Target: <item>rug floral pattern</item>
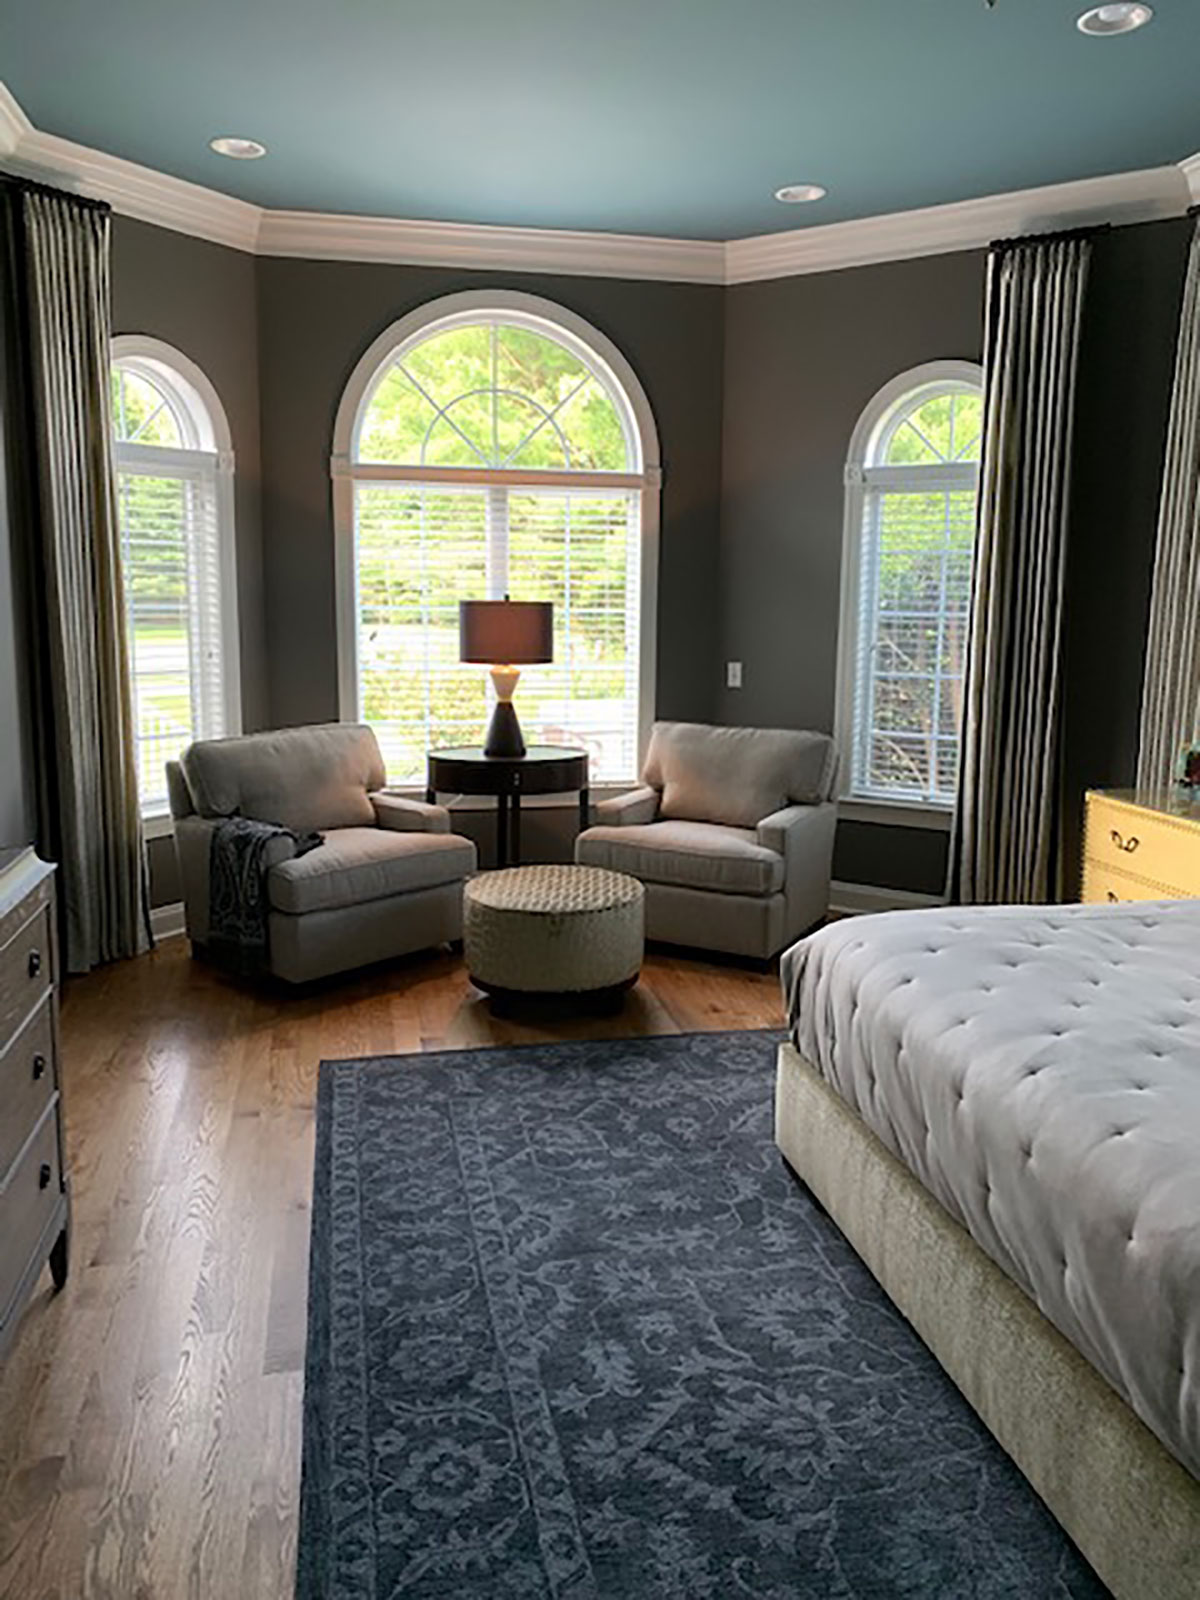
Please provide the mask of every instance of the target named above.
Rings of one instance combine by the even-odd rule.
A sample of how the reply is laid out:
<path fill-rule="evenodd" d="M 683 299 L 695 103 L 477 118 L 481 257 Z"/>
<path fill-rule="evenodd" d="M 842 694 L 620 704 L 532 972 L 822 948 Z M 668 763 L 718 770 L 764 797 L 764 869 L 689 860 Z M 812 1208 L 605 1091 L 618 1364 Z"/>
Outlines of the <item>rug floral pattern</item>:
<path fill-rule="evenodd" d="M 840 1600 L 844 1597 L 1061 1597 L 1097 1600 L 1105 1591 L 833 1226 L 784 1168 L 772 1140 L 774 1036 L 719 1034 L 324 1064 L 320 1080 L 298 1594 L 302 1600 L 391 1600 L 394 1596 L 533 1599 Z"/>

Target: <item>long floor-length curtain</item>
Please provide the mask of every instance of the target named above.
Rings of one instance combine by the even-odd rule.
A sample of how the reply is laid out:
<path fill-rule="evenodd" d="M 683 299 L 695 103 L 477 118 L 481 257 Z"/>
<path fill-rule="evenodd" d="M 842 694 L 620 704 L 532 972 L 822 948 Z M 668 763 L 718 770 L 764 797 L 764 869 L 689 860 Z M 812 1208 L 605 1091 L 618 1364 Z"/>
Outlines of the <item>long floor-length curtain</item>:
<path fill-rule="evenodd" d="M 1091 247 L 1085 236 L 1064 236 L 998 243 L 989 256 L 985 342 L 985 419 L 961 766 L 949 880 L 950 899 L 967 903 L 1045 902 L 1060 893 L 1062 861 L 1059 842 L 1061 685 L 1069 478 L 1081 313 Z"/>
<path fill-rule="evenodd" d="M 6 181 L 2 190 L 16 355 L 9 367 L 15 390 L 8 420 L 8 459 L 25 481 L 15 500 L 27 576 L 39 849 L 58 864 L 65 963 L 70 972 L 83 972 L 100 962 L 137 953 L 148 938 L 145 856 L 138 799 L 116 501 L 110 442 L 110 214 L 106 207 L 31 185 Z"/>
<path fill-rule="evenodd" d="M 1193 742 L 1200 729 L 1200 225 L 1198 221 L 1187 265 L 1159 518 L 1144 677 L 1137 779 L 1139 787 L 1158 787 L 1170 783 L 1182 744 Z"/>

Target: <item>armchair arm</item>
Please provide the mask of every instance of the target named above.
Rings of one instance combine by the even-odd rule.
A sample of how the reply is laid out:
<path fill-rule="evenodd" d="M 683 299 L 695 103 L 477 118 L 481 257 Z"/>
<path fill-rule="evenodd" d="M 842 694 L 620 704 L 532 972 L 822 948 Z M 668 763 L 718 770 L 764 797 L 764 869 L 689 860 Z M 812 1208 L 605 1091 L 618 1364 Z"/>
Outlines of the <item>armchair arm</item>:
<path fill-rule="evenodd" d="M 835 802 L 788 806 L 761 820 L 756 830 L 758 843 L 784 857 L 785 864 L 784 891 L 786 903 L 785 930 L 789 941 L 794 940 L 822 919 L 827 913 L 831 878 L 833 846 L 837 812 Z"/>
<path fill-rule="evenodd" d="M 415 800 L 386 791 L 378 791 L 368 795 L 375 812 L 377 826 L 395 831 L 408 831 L 447 834 L 451 831 L 449 811 L 444 807 Z"/>
<path fill-rule="evenodd" d="M 758 844 L 786 857 L 789 852 L 804 835 L 806 828 L 813 826 L 813 820 L 824 808 L 819 804 L 794 804 L 777 811 L 758 822 L 756 833 Z"/>
<path fill-rule="evenodd" d="M 595 809 L 597 823 L 610 826 L 619 826 L 645 824 L 655 821 L 658 813 L 660 796 L 657 790 L 649 786 L 642 786 L 627 793 L 598 802 Z"/>
<path fill-rule="evenodd" d="M 210 928 L 210 863 L 212 836 L 224 817 L 207 818 L 193 814 L 174 818 L 173 831 L 181 881 L 187 934 L 194 943 L 205 944 Z M 287 835 L 282 834 L 268 841 L 263 860 L 267 870 L 296 855 L 296 844 Z"/>

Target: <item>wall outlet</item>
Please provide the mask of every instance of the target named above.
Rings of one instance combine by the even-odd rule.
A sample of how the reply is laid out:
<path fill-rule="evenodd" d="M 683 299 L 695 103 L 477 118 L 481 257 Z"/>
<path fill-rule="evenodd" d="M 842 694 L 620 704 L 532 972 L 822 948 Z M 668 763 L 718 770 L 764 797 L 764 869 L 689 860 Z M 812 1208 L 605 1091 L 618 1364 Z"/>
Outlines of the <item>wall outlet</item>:
<path fill-rule="evenodd" d="M 740 689 L 743 683 L 742 672 L 742 661 L 727 661 L 727 689 Z"/>

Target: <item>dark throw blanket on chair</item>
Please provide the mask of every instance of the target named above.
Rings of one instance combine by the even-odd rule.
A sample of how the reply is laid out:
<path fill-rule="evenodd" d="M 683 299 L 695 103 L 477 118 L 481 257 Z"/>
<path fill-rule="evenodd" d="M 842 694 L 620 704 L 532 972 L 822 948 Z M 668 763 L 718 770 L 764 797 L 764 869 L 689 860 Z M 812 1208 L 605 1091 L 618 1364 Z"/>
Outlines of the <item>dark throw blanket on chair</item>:
<path fill-rule="evenodd" d="M 268 846 L 280 837 L 294 843 L 294 856 L 301 856 L 324 842 L 319 832 L 300 834 L 280 826 L 234 815 L 219 822 L 212 834 L 209 869 L 210 891 L 208 950 L 211 956 L 229 969 L 245 976 L 257 976 L 269 972 L 269 903 L 267 894 Z"/>

